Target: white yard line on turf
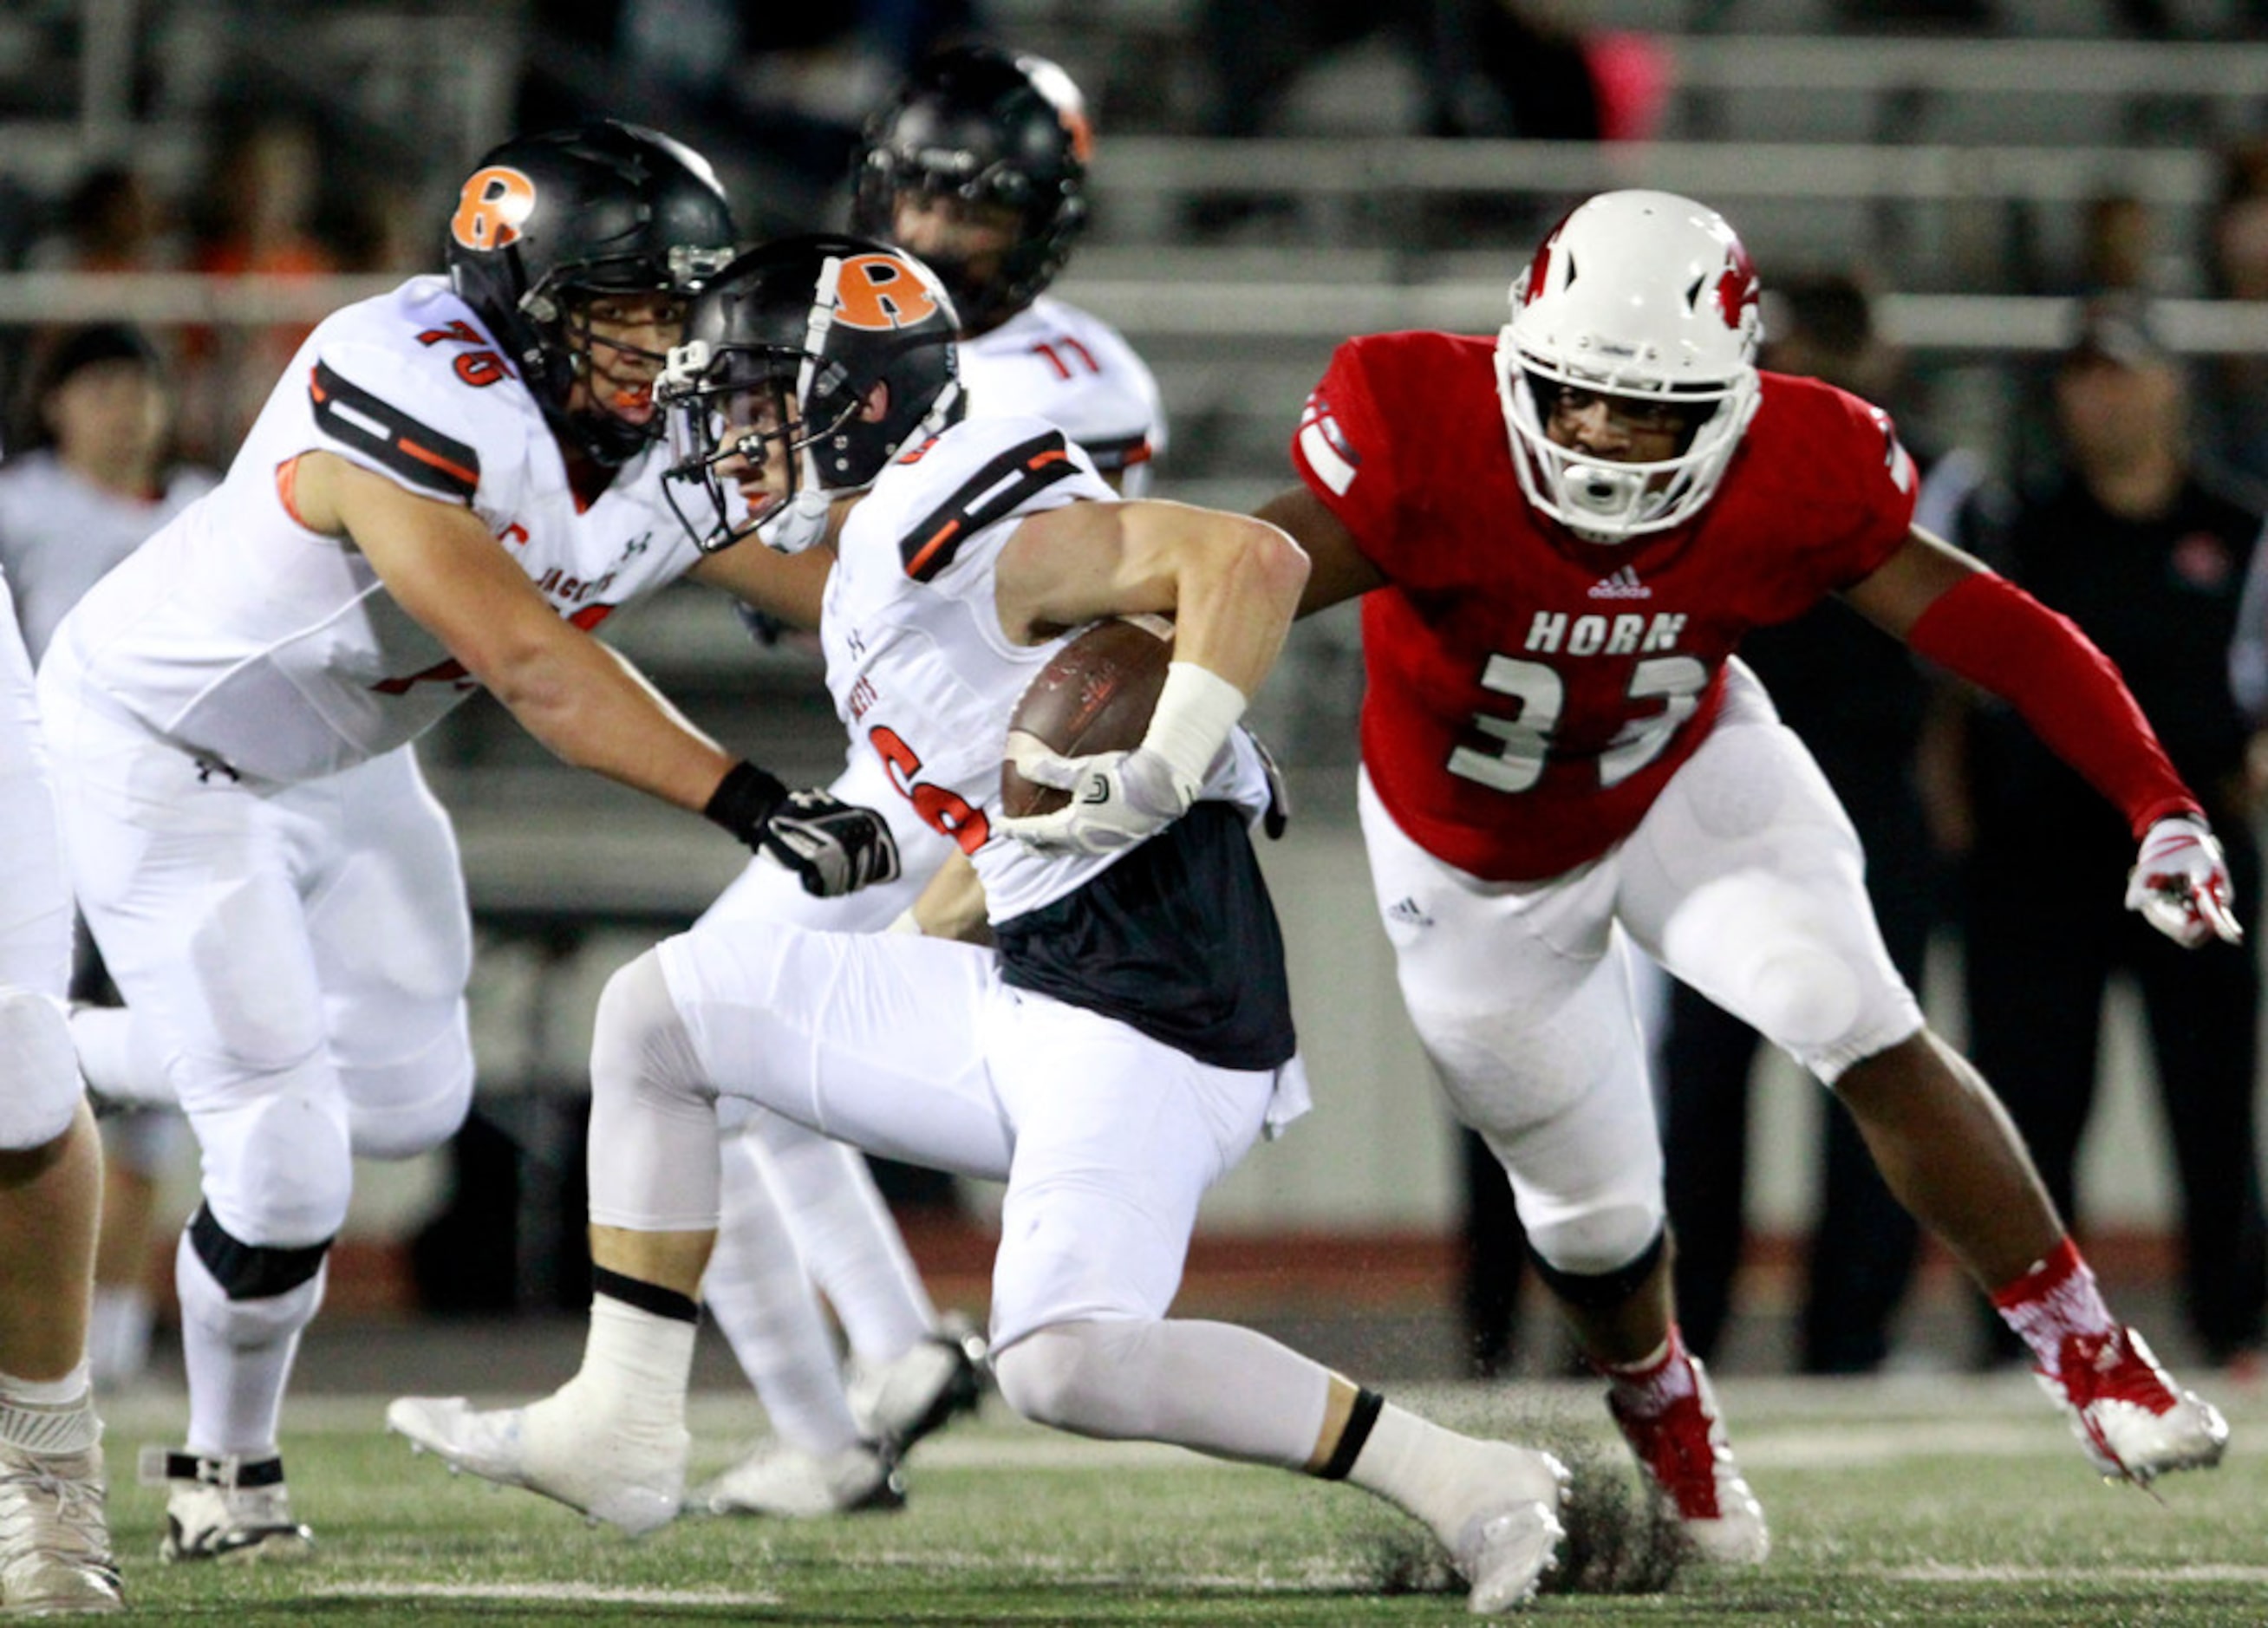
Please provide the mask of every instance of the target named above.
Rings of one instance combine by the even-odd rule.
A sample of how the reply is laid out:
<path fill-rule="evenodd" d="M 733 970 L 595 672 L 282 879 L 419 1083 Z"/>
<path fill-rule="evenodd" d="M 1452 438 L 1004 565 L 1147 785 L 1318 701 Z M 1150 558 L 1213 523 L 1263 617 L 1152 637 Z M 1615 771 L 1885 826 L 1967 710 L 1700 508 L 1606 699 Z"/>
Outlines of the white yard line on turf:
<path fill-rule="evenodd" d="M 784 1596 L 772 1592 L 611 1587 L 541 1582 L 462 1583 L 357 1581 L 342 1580 L 308 1591 L 310 1596 L 397 1599 L 540 1601 L 576 1603 L 695 1607 L 770 1607 L 784 1604 Z"/>

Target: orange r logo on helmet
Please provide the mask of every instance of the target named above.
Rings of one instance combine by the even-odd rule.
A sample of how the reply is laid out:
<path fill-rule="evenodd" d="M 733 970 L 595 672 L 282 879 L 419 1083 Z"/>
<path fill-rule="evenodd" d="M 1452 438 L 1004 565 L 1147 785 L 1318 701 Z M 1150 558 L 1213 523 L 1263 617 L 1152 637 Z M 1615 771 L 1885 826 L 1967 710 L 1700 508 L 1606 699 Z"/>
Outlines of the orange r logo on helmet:
<path fill-rule="evenodd" d="M 501 249 L 516 239 L 537 198 L 534 185 L 523 172 L 497 165 L 480 170 L 466 180 L 450 229 L 457 243 L 474 251 L 491 252 Z"/>
<path fill-rule="evenodd" d="M 940 306 L 915 269 L 897 256 L 880 253 L 854 255 L 844 262 L 836 281 L 835 321 L 864 331 L 885 331 L 914 325 L 937 313 Z"/>

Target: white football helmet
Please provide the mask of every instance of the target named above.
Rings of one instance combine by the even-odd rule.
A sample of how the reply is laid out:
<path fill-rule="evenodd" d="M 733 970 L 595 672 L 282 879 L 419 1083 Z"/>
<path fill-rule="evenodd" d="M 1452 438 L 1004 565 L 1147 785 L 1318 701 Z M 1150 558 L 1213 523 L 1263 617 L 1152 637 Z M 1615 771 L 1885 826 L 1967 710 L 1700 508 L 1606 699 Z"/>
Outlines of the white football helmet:
<path fill-rule="evenodd" d="M 1754 356 L 1760 335 L 1757 278 L 1736 233 L 1717 211 L 1683 197 L 1647 189 L 1599 194 L 1575 209 L 1548 235 L 1511 287 L 1512 317 L 1501 331 L 1496 353 L 1498 391 L 1523 490 L 1536 507 L 1590 541 L 1615 542 L 1673 527 L 1691 518 L 1712 496 L 1760 398 Z M 1700 416 L 1677 456 L 1653 462 L 1617 462 L 1556 445 L 1545 431 L 1553 395 L 1560 387 L 1693 408 Z"/>

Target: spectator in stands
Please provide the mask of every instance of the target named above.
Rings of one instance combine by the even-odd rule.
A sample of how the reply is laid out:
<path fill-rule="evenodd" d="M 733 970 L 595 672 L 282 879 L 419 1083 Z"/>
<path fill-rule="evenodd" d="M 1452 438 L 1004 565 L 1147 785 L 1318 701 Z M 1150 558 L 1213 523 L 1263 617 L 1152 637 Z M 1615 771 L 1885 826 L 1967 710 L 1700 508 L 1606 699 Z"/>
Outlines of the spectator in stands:
<path fill-rule="evenodd" d="M 1893 962 L 1911 987 L 1921 987 L 1926 947 L 1946 902 L 1940 861 L 1933 853 L 1917 770 L 1917 749 L 1933 685 L 1906 649 L 1868 635 L 1848 608 L 1830 600 L 1791 623 L 1759 630 L 1743 641 L 1742 655 L 1769 687 L 1784 720 L 1808 747 L 1856 827 L 1866 853 L 1867 889 Z M 1668 1204 L 1675 1239 L 1675 1284 L 1688 1344 L 1705 1357 L 1714 1355 L 1728 1318 L 1742 1246 L 1750 1072 L 1762 1041 L 1754 1030 L 1683 983 L 1673 984 L 1660 1057 Z M 1819 1205 L 1806 1272 L 1797 1359 L 1805 1373 L 1869 1372 L 1881 1364 L 1918 1249 L 1917 1225 L 1884 1184 L 1846 1108 L 1834 1099 L 1824 1107 Z M 1761 365 L 1776 372 L 1815 376 L 1872 401 L 1891 399 L 1896 381 L 1897 357 L 1874 329 L 1867 293 L 1853 277 L 1835 275 L 1792 280 L 1766 293 Z M 1909 417 L 1900 417 L 1908 446 L 1925 472 L 1914 524 L 1954 543 L 1965 545 L 1995 510 L 1996 488 L 1972 452 L 1939 453 Z"/>
<path fill-rule="evenodd" d="M 2268 1270 L 2255 1120 L 2260 982 L 2255 946 L 2216 944 L 2187 954 L 2073 878 L 2120 861 L 2131 843 L 2121 821 L 2078 795 L 2079 781 L 2003 709 L 1979 704 L 1969 716 L 1968 792 L 1975 836 L 1966 883 L 1967 984 L 1972 1052 L 2022 1131 L 2059 1212 L 2084 1219 L 2075 1191 L 2079 1145 L 2095 1096 L 2101 1005 L 2113 973 L 2138 984 L 2180 1184 L 2187 1314 L 2210 1359 L 2250 1359 L 2262 1340 Z M 2260 905 L 2260 868 L 2244 775 L 2251 726 L 2233 696 L 2227 667 L 2245 570 L 2261 531 L 2262 513 L 2201 477 L 2186 438 L 2184 378 L 2139 302 L 2090 304 L 2054 376 L 2053 397 L 2065 468 L 2020 506 L 2007 536 L 2003 569 L 2046 603 L 2076 620 L 2116 662 L 2224 842 L 2238 923 L 2255 925 Z"/>
<path fill-rule="evenodd" d="M 109 568 L 214 483 L 210 472 L 168 463 L 172 409 L 163 370 L 148 341 L 134 328 L 103 323 L 59 333 L 37 357 L 20 431 L 9 437 L 10 456 L 0 466 L 0 559 L 27 652 L 36 663 L 65 611 Z M 185 1123 L 175 1111 L 120 1112 L 101 1123 L 105 1177 L 88 1351 L 93 1380 L 99 1387 L 117 1387 L 138 1376 L 147 1363 L 153 1303 L 150 1269 L 155 1209 L 161 1177 L 188 1149 Z M 75 1013 L 74 1040 L 114 1049 L 132 1043 L 122 1010 Z M 83 932 L 71 992 L 82 1001 L 116 1000 Z"/>
<path fill-rule="evenodd" d="M 2268 136 L 2235 145 L 2224 155 L 2222 182 L 2205 248 L 2209 293 L 2220 299 L 2268 302 Z M 2268 356 L 2257 352 L 2228 354 L 2212 359 L 2198 391 L 2198 448 L 2206 461 L 2259 489 L 2255 497 L 2268 493 Z"/>
<path fill-rule="evenodd" d="M 34 244 L 26 259 L 30 269 L 101 272 L 134 272 L 166 269 L 177 255 L 170 243 L 166 209 L 136 170 L 124 164 L 107 164 L 91 168 L 66 195 L 55 229 Z"/>
<path fill-rule="evenodd" d="M 225 134 L 208 193 L 212 212 L 202 225 L 191 258 L 193 269 L 210 275 L 318 277 L 340 270 L 340 254 L 316 225 L 323 198 L 323 165 L 317 129 L 311 118 L 286 109 L 264 109 Z M 278 375 L 312 328 L 304 322 L 288 322 L 216 336 L 208 329 L 185 335 L 184 434 L 199 457 L 225 461 L 258 413 Z"/>
<path fill-rule="evenodd" d="M 1379 4 L 1375 0 L 1329 0 L 1324 4 L 1295 4 L 1291 0 L 1204 0 L 1199 23 L 1215 78 L 1209 130 L 1217 135 L 1243 136 L 1263 134 L 1285 92 L 1317 56 L 1383 33 L 1416 69 L 1424 96 L 1423 129 L 1430 135 L 1570 140 L 1638 137 L 1658 115 L 1665 73 L 1658 55 L 1644 48 L 1642 35 L 1594 33 L 1581 25 L 1581 11 L 1552 0 L 1427 0 L 1410 5 Z"/>

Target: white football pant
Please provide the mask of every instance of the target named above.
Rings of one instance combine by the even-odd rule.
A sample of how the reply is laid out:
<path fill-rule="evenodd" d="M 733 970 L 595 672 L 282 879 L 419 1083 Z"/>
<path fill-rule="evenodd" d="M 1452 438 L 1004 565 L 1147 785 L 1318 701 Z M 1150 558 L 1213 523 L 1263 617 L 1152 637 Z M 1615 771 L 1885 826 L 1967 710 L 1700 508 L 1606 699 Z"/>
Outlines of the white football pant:
<path fill-rule="evenodd" d="M 0 577 L 0 1152 L 29 1151 L 52 1143 L 70 1128 L 84 1094 L 62 1005 L 70 969 L 71 906 L 32 673 L 4 577 Z"/>
<path fill-rule="evenodd" d="M 1866 891 L 1858 836 L 1807 748 L 1778 719 L 1761 684 L 1734 662 L 1724 711 L 1710 738 L 1672 777 L 1635 831 L 1599 859 L 1543 883 L 1486 882 L 1433 858 L 1399 829 L 1364 776 L 1359 798 L 1378 907 L 1395 950 L 1404 1001 L 1458 1117 L 1481 1132 L 1505 1166 L 1533 1246 L 1561 1271 L 1594 1276 L 1627 1265 L 1653 1241 L 1663 1224 L 1662 1163 L 1627 958 L 1616 939 L 1617 926 L 1666 969 L 1749 1023 L 1828 1084 L 1850 1064 L 1912 1035 L 1923 1024 L 1918 1002 L 1888 958 Z"/>

